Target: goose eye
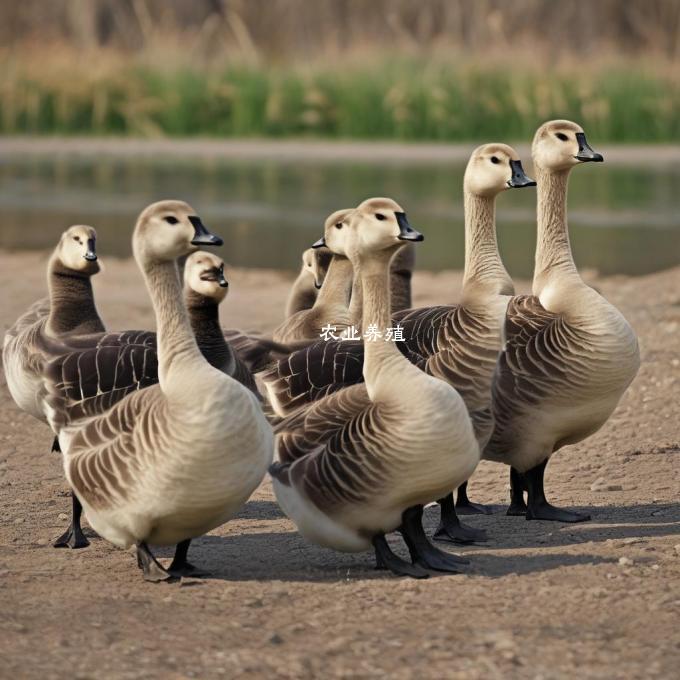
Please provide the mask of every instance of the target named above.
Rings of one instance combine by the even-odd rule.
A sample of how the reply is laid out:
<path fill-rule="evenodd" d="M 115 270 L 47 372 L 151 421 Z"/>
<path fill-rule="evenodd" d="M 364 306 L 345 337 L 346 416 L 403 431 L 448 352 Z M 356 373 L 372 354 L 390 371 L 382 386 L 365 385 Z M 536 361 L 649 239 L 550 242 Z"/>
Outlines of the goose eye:
<path fill-rule="evenodd" d="M 500 162 L 500 161 L 497 156 L 492 156 L 490 159 L 493 164 L 499 164 Z"/>
<path fill-rule="evenodd" d="M 81 243 L 81 241 L 80 237 L 76 236 L 74 236 L 73 239 L 75 241 L 78 243 Z"/>
<path fill-rule="evenodd" d="M 557 138 L 562 141 L 568 141 L 568 137 L 566 134 L 559 132 L 555 134 Z"/>
<path fill-rule="evenodd" d="M 375 215 L 376 219 L 380 221 L 384 221 L 386 218 L 386 216 L 380 213 L 376 213 Z"/>
<path fill-rule="evenodd" d="M 343 223 L 342 222 L 338 222 L 334 225 L 336 229 L 341 229 L 343 227 Z M 310 265 L 311 267 L 311 264 Z"/>
<path fill-rule="evenodd" d="M 163 218 L 167 223 L 173 225 L 178 224 L 179 220 L 175 217 L 173 216 L 167 216 Z"/>

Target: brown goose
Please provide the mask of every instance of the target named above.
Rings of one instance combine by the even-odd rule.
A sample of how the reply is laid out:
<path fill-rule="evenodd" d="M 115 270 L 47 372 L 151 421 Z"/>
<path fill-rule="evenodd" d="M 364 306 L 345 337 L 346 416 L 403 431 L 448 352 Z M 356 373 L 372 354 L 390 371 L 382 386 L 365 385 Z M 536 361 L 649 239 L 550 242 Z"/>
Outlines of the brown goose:
<path fill-rule="evenodd" d="M 152 556 L 147 543 L 184 546 L 188 540 L 226 522 L 239 509 L 259 483 L 272 459 L 273 435 L 255 395 L 237 381 L 211 366 L 200 353 L 183 303 L 176 260 L 201 245 L 221 245 L 221 240 L 208 232 L 189 205 L 178 201 L 166 201 L 150 205 L 139 217 L 133 237 L 133 251 L 150 291 L 157 319 L 158 368 L 159 384 L 130 393 L 103 413 L 92 414 L 89 402 L 101 401 L 98 386 L 116 386 L 117 366 L 107 359 L 107 347 L 68 354 L 48 364 L 45 374 L 49 420 L 61 443 L 66 476 L 82 504 L 89 522 L 101 536 L 121 547 L 137 546 L 138 564 L 148 581 L 167 580 L 171 574 Z M 95 386 L 86 396 L 84 392 L 88 376 Z M 186 566 L 186 554 L 175 556 Z"/>
<path fill-rule="evenodd" d="M 62 348 L 60 342 L 72 335 L 82 333 L 97 333 L 105 330 L 94 301 L 91 279 L 100 269 L 96 252 L 96 231 L 90 226 L 76 225 L 68 228 L 62 235 L 48 265 L 48 297 L 35 303 L 15 323 L 4 335 L 3 361 L 8 388 L 15 402 L 20 408 L 43 422 L 47 422 L 40 397 L 42 385 L 42 370 L 47 359 Z M 81 548 L 89 545 L 88 541 L 81 531 L 74 534 L 70 529 L 55 541 L 55 547 Z M 72 496 L 73 515 L 80 517 L 80 508 L 77 498 Z M 58 441 L 55 437 L 52 449 L 59 451 Z"/>
<path fill-rule="evenodd" d="M 426 374 L 407 361 L 392 341 L 367 341 L 362 369 L 365 383 L 353 386 L 321 399 L 284 420 L 276 427 L 278 460 L 270 469 L 278 502 L 306 539 L 349 553 L 374 548 L 378 565 L 399 574 L 420 577 L 428 576 L 427 568 L 458 572 L 462 560 L 432 547 L 421 526 L 423 504 L 435 500 L 470 476 L 479 459 L 479 451 L 465 405 L 457 391 L 445 382 Z M 334 252 L 348 257 L 359 274 L 364 297 L 364 322 L 380 328 L 391 326 L 389 295 L 389 262 L 403 240 L 418 241 L 423 237 L 411 228 L 401 207 L 389 199 L 371 199 L 358 206 L 346 225 L 325 231 L 326 245 Z M 399 527 L 412 554 L 412 565 L 393 554 L 385 541 L 385 534 Z"/>
<path fill-rule="evenodd" d="M 344 256 L 332 255 L 331 261 L 317 297 L 312 307 L 297 312 L 285 320 L 273 333 L 273 339 L 278 342 L 287 343 L 298 341 L 318 340 L 325 326 L 334 325 L 339 333 L 351 324 L 348 308 L 353 276 L 353 270 L 350 261 Z M 351 210 L 340 210 L 335 212 L 326 219 L 325 225 L 343 225 Z"/>
<path fill-rule="evenodd" d="M 480 447 L 485 445 L 490 435 L 492 422 L 490 409 L 492 377 L 502 345 L 502 331 L 507 303 L 514 291 L 512 282 L 503 265 L 498 251 L 495 228 L 495 198 L 504 190 L 536 185 L 525 175 L 515 150 L 503 144 L 487 144 L 474 151 L 467 166 L 464 182 L 464 194 L 466 241 L 464 281 L 461 304 L 408 310 L 393 314 L 393 319 L 403 327 L 404 344 L 400 343 L 406 356 L 430 374 L 447 381 L 461 394 L 471 415 Z M 294 353 L 262 375 L 274 409 L 282 416 L 301 404 L 362 380 L 363 345 L 359 343 L 324 343 Z M 438 539 L 465 542 L 485 539 L 484 532 L 460 524 L 450 493 L 442 501 L 442 522 L 436 534 Z M 459 505 L 469 506 L 464 484 L 459 493 Z"/>
<path fill-rule="evenodd" d="M 511 465 L 511 503 L 508 514 L 534 519 L 576 522 L 589 519 L 589 515 L 556 508 L 545 499 L 544 472 L 549 459 L 560 447 L 580 441 L 596 431 L 606 422 L 636 374 L 640 361 L 636 335 L 621 313 L 580 278 L 571 253 L 566 216 L 567 183 L 571 169 L 584 162 L 601 162 L 604 157 L 590 149 L 582 127 L 569 121 L 557 120 L 541 125 L 533 139 L 532 153 L 538 184 L 538 234 L 532 295 L 513 297 L 508 307 L 505 328 L 505 347 L 500 357 L 493 389 L 494 430 L 483 457 Z"/>

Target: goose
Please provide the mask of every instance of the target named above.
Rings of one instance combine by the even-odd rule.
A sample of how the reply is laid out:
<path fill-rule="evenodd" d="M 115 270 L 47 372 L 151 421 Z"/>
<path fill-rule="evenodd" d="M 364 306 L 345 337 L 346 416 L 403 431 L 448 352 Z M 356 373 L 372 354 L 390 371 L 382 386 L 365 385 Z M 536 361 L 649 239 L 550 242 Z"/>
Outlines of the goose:
<path fill-rule="evenodd" d="M 222 240 L 207 231 L 193 209 L 182 201 L 163 201 L 147 207 L 139 216 L 133 235 L 133 252 L 152 298 L 157 325 L 158 384 L 132 391 L 103 412 L 95 412 L 102 399 L 99 387 L 115 385 L 119 372 L 123 382 L 130 381 L 124 373 L 135 370 L 107 360 L 112 347 L 105 346 L 67 353 L 49 363 L 44 372 L 48 421 L 59 437 L 67 480 L 80 500 L 89 523 L 98 534 L 122 549 L 134 546 L 145 580 L 157 582 L 194 569 L 186 560 L 187 540 L 205 533 L 227 521 L 238 511 L 261 481 L 273 456 L 273 434 L 255 395 L 236 380 L 213 367 L 199 351 L 182 298 L 176 259 L 203 246 L 221 245 Z M 174 562 L 167 571 L 153 556 L 148 544 L 177 545 Z M 130 352 L 142 354 L 149 348 L 133 346 Z"/>
<path fill-rule="evenodd" d="M 537 130 L 531 147 L 538 184 L 537 211 L 538 231 L 532 294 L 513 297 L 508 305 L 505 323 L 505 345 L 499 359 L 493 390 L 494 429 L 483 457 L 511 465 L 511 503 L 507 514 L 536 519 L 575 522 L 589 520 L 589 515 L 555 507 L 547 501 L 544 489 L 544 473 L 551 456 L 563 446 L 581 441 L 599 429 L 607 420 L 637 373 L 640 363 L 637 337 L 623 315 L 597 292 L 583 282 L 573 260 L 569 239 L 566 212 L 567 183 L 572 168 L 586 162 L 603 162 L 603 157 L 589 146 L 582 127 L 565 119 L 546 122 Z"/>
<path fill-rule="evenodd" d="M 464 177 L 465 243 L 465 266 L 460 304 L 421 308 L 393 313 L 392 319 L 403 327 L 404 343 L 398 343 L 407 357 L 428 373 L 448 382 L 461 394 L 472 418 L 480 447 L 484 447 L 491 433 L 491 385 L 497 359 L 502 347 L 502 334 L 506 307 L 515 288 L 500 258 L 495 232 L 495 201 L 498 194 L 508 189 L 535 186 L 535 182 L 526 176 L 517 152 L 507 145 L 494 143 L 478 147 L 471 155 Z M 272 367 L 262 376 L 271 402 L 282 416 L 304 403 L 362 380 L 362 366 L 365 344 L 321 343 L 295 353 Z M 463 525 L 458 518 L 456 508 L 473 509 L 482 507 L 469 504 L 464 483 L 458 492 L 458 503 L 454 506 L 452 493 L 441 499 L 442 517 L 434 538 L 464 543 L 485 540 L 485 532 Z"/>
<path fill-rule="evenodd" d="M 285 316 L 289 318 L 298 312 L 311 308 L 316 300 L 318 291 L 321 287 L 331 261 L 331 255 L 327 250 L 308 248 L 302 253 L 302 267 L 291 289 L 286 305 Z"/>
<path fill-rule="evenodd" d="M 274 341 L 286 343 L 309 340 L 318 340 L 325 326 L 331 325 L 341 332 L 350 325 L 349 302 L 353 276 L 352 264 L 347 258 L 339 255 L 332 255 L 329 267 L 320 290 L 313 306 L 309 309 L 299 311 L 288 318 L 273 332 Z M 351 210 L 339 210 L 330 215 L 326 220 L 325 225 L 343 224 Z"/>
<path fill-rule="evenodd" d="M 480 452 L 463 399 L 452 386 L 414 367 L 391 341 L 366 341 L 363 368 L 364 384 L 354 385 L 319 400 L 288 417 L 275 427 L 277 460 L 269 469 L 278 503 L 306 540 L 341 551 L 356 552 L 374 548 L 378 566 L 390 569 L 394 574 L 422 577 L 429 575 L 428 568 L 446 571 L 460 571 L 461 559 L 435 548 L 426 537 L 422 527 L 423 504 L 440 498 L 471 475 L 479 460 Z M 325 242 L 330 251 L 349 258 L 358 273 L 364 293 L 363 322 L 382 328 L 391 326 L 389 295 L 389 261 L 403 241 L 417 242 L 424 238 L 410 226 L 402 208 L 391 199 L 377 198 L 363 201 L 345 222 L 326 229 Z M 409 548 L 413 563 L 407 563 L 392 552 L 385 539 L 385 534 L 399 528 Z"/>
<path fill-rule="evenodd" d="M 412 292 L 411 287 L 413 271 L 415 267 L 416 247 L 412 244 L 405 244 L 397 253 L 392 260 L 390 269 L 391 301 L 391 308 L 394 313 L 412 307 Z"/>
<path fill-rule="evenodd" d="M 71 335 L 82 333 L 97 333 L 105 330 L 94 301 L 91 279 L 100 269 L 96 251 L 96 229 L 86 225 L 73 225 L 64 231 L 50 258 L 47 269 L 48 297 L 33 304 L 5 334 L 3 349 L 3 362 L 8 389 L 17 406 L 42 422 L 47 423 L 41 403 L 42 372 L 45 362 L 61 341 Z M 80 529 L 75 533 L 70 529 L 55 540 L 54 547 L 82 548 L 90 544 Z M 81 510 L 77 497 L 72 496 L 72 515 L 79 519 Z M 55 436 L 52 451 L 59 451 L 59 441 Z"/>

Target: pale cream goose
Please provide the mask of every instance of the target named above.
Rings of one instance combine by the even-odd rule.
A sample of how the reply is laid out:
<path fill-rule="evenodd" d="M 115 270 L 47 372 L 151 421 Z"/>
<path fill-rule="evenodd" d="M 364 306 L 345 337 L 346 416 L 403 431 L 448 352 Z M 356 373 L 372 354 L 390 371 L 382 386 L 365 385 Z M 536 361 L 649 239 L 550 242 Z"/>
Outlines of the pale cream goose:
<path fill-rule="evenodd" d="M 273 435 L 255 395 L 237 381 L 208 364 L 198 348 L 183 301 L 176 260 L 201 245 L 219 245 L 222 241 L 208 232 L 189 205 L 178 201 L 165 201 L 151 205 L 140 215 L 133 236 L 133 251 L 151 295 L 157 320 L 158 368 L 159 384 L 130 393 L 104 413 L 91 416 L 83 403 L 82 380 L 108 367 L 106 347 L 63 356 L 49 364 L 45 372 L 50 423 L 59 436 L 67 479 L 81 501 L 90 525 L 102 536 L 119 547 L 136 546 L 139 565 L 148 581 L 166 580 L 171 576 L 152 555 L 147 544 L 179 544 L 178 551 L 190 539 L 223 524 L 242 506 L 259 483 L 272 459 Z M 100 372 L 94 382 L 111 382 L 111 376 Z M 186 555 L 175 555 L 186 565 Z"/>
<path fill-rule="evenodd" d="M 288 318 L 300 311 L 308 309 L 314 305 L 331 261 L 331 253 L 324 249 L 307 248 L 302 255 L 302 267 L 291 289 L 286 305 L 285 316 Z"/>
<path fill-rule="evenodd" d="M 483 457 L 511 464 L 511 503 L 508 514 L 534 519 L 574 522 L 588 520 L 590 515 L 556 508 L 545 499 L 544 472 L 551 455 L 563 446 L 580 441 L 596 431 L 606 422 L 638 371 L 640 359 L 636 335 L 621 313 L 580 278 L 571 253 L 566 216 L 567 183 L 571 168 L 584 162 L 600 162 L 604 158 L 589 147 L 582 128 L 575 123 L 558 120 L 541 125 L 533 140 L 532 153 L 538 184 L 538 232 L 532 295 L 514 296 L 508 307 L 505 328 L 505 346 L 500 358 L 493 389 L 493 412 L 495 427 Z M 528 500 L 524 501 L 523 490 L 528 490 Z"/>
<path fill-rule="evenodd" d="M 88 225 L 74 225 L 64 231 L 49 261 L 47 271 L 48 297 L 33 304 L 4 335 L 3 362 L 8 388 L 16 404 L 23 410 L 43 422 L 47 422 L 40 397 L 44 364 L 49 357 L 62 350 L 60 343 L 71 335 L 82 333 L 97 333 L 105 330 L 95 304 L 90 278 L 100 270 L 96 252 L 96 230 Z M 75 533 L 70 529 L 54 541 L 55 547 L 81 548 L 90 544 L 80 529 L 79 520 L 81 509 L 77 498 L 72 496 L 72 512 L 77 521 L 78 529 Z M 55 436 L 52 450 L 59 451 L 58 440 Z"/>
<path fill-rule="evenodd" d="M 470 476 L 479 460 L 479 448 L 462 398 L 450 385 L 419 370 L 405 359 L 393 341 L 366 341 L 363 369 L 365 384 L 353 386 L 318 401 L 288 418 L 276 427 L 278 462 L 270 468 L 278 502 L 305 538 L 324 546 L 351 552 L 364 551 L 373 546 L 379 566 L 390 568 L 394 573 L 419 577 L 428 576 L 427 567 L 447 571 L 458 571 L 462 560 L 434 548 L 427 539 L 421 526 L 423 504 L 438 499 Z M 371 199 L 362 203 L 344 225 L 326 230 L 325 243 L 335 253 L 348 257 L 359 274 L 364 294 L 364 324 L 385 328 L 391 326 L 389 298 L 389 263 L 402 242 L 422 240 L 422 236 L 411 228 L 401 207 L 390 199 Z M 385 541 L 385 532 L 401 529 L 412 556 L 413 564 L 403 561 L 392 552 Z"/>
<path fill-rule="evenodd" d="M 335 254 L 332 258 L 318 295 L 312 307 L 297 312 L 285 320 L 273 333 L 273 339 L 278 342 L 286 343 L 319 339 L 324 327 L 330 325 L 335 326 L 339 334 L 352 323 L 349 314 L 349 304 L 353 275 L 352 263 L 345 257 Z M 325 228 L 329 225 L 342 225 L 351 211 L 347 210 L 339 210 L 330 215 L 325 222 Z"/>
<path fill-rule="evenodd" d="M 465 238 L 465 270 L 460 304 L 423 308 L 394 313 L 391 317 L 403 327 L 404 342 L 399 344 L 407 357 L 427 372 L 448 382 L 461 394 L 472 417 L 480 447 L 485 445 L 491 433 L 491 383 L 498 355 L 502 347 L 502 332 L 507 304 L 514 290 L 512 282 L 503 265 L 498 250 L 495 227 L 495 201 L 498 194 L 508 189 L 536 185 L 525 175 L 516 151 L 504 144 L 486 144 L 474 151 L 467 166 L 464 180 Z M 362 380 L 362 363 L 365 346 L 359 343 L 325 343 L 295 353 L 266 372 L 263 377 L 270 398 L 281 415 L 305 402 Z M 467 542 L 486 539 L 484 532 L 460 524 L 450 493 L 442 501 L 442 522 L 435 536 L 440 539 Z M 459 491 L 458 507 L 470 507 L 464 484 Z"/>

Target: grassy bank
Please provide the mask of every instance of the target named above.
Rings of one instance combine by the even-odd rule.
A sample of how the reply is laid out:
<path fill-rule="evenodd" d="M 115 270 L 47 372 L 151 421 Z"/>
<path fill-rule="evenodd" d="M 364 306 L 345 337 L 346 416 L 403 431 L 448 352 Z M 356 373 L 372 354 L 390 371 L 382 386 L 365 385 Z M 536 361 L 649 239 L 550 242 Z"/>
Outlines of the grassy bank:
<path fill-rule="evenodd" d="M 497 61 L 466 63 L 451 57 L 390 58 L 379 54 L 341 64 L 328 61 L 272 67 L 230 64 L 201 67 L 188 60 L 135 60 L 99 52 L 90 58 L 86 55 L 45 53 L 41 58 L 0 54 L 0 134 L 88 134 L 249 137 L 316 136 L 320 137 L 458 141 L 488 138 L 529 139 L 539 122 L 554 117 L 569 117 L 587 124 L 590 133 L 605 142 L 680 142 L 680 77 L 670 68 L 627 62 L 563 66 L 547 72 L 538 58 L 534 62 L 527 56 L 506 64 Z"/>

